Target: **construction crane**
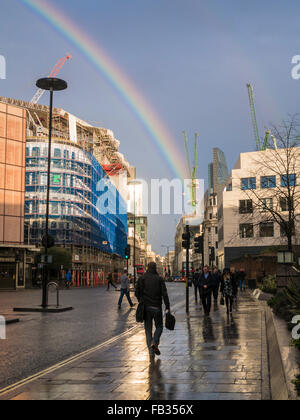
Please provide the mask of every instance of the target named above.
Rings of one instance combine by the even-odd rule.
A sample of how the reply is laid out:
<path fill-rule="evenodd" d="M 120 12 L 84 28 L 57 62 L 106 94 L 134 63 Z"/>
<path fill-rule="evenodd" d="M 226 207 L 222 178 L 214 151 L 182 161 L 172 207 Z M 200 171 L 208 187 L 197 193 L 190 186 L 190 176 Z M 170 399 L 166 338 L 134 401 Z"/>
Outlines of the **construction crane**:
<path fill-rule="evenodd" d="M 67 54 L 67 55 L 59 60 L 54 67 L 48 77 L 56 77 L 62 68 L 65 63 L 69 60 L 73 58 L 72 57 L 70 54 Z M 39 89 L 34 96 L 30 102 L 30 103 L 35 104 L 37 104 L 41 98 L 45 91 L 43 89 Z"/>
<path fill-rule="evenodd" d="M 187 135 L 185 131 L 183 131 L 184 142 L 186 154 L 187 163 L 190 177 L 192 182 L 191 185 L 191 195 L 192 199 L 191 203 L 193 210 L 196 210 L 197 200 L 196 194 L 197 184 L 197 179 L 198 159 L 199 139 L 199 135 L 197 132 L 195 135 L 194 149 L 193 164 L 193 168 L 191 169 L 190 161 L 188 144 L 188 140 Z"/>
<path fill-rule="evenodd" d="M 263 151 L 267 149 L 269 142 L 269 138 L 271 133 L 270 130 L 266 130 L 264 139 L 262 143 L 263 144 L 261 144 L 257 122 L 255 109 L 254 98 L 253 88 L 251 84 L 247 84 L 248 93 L 249 97 L 250 109 L 253 127 L 255 140 L 257 149 L 257 151 Z M 272 134 L 271 137 L 274 143 L 274 148 L 277 149 L 277 142 L 274 136 Z"/>

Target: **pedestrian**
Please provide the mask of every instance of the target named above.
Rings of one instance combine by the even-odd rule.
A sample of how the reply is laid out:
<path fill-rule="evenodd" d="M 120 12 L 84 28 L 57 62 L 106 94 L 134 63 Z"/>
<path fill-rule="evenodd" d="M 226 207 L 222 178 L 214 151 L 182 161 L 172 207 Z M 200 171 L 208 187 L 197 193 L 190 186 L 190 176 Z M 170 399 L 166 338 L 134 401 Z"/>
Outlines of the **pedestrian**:
<path fill-rule="evenodd" d="M 214 267 L 213 270 L 212 276 L 213 282 L 213 286 L 212 288 L 214 299 L 215 304 L 219 303 L 218 302 L 218 297 L 220 286 L 221 281 L 221 277 L 218 269 L 216 268 L 218 267 Z"/>
<path fill-rule="evenodd" d="M 209 268 L 206 264 L 203 269 L 203 272 L 200 278 L 200 285 L 202 301 L 203 306 L 205 314 L 205 316 L 209 316 L 210 315 L 211 305 L 212 296 L 213 282 L 212 274 L 210 273 Z"/>
<path fill-rule="evenodd" d="M 147 272 L 142 276 L 138 280 L 136 288 L 136 296 L 139 302 L 143 302 L 145 308 L 144 323 L 147 345 L 149 350 L 149 354 L 152 358 L 155 355 L 160 355 L 159 345 L 161 336 L 163 332 L 163 323 L 162 300 L 163 300 L 166 308 L 166 312 L 170 312 L 170 304 L 166 286 L 163 278 L 158 275 L 157 270 L 157 266 L 155 262 L 151 262 L 148 266 Z M 154 321 L 156 329 L 153 336 L 153 321 Z"/>
<path fill-rule="evenodd" d="M 197 304 L 198 300 L 198 294 L 199 292 L 199 297 L 200 303 L 201 305 L 201 300 L 200 283 L 200 279 L 201 273 L 200 275 L 200 270 L 198 267 L 195 272 L 193 276 L 193 280 L 195 295 L 195 301 Z"/>
<path fill-rule="evenodd" d="M 116 290 L 117 288 L 113 282 L 113 274 L 111 271 L 108 275 L 108 278 L 107 291 L 109 291 L 110 287 L 111 284 Z"/>
<path fill-rule="evenodd" d="M 241 268 L 238 274 L 239 283 L 240 291 L 242 292 L 246 290 L 246 274 L 244 269 L 242 268 Z"/>
<path fill-rule="evenodd" d="M 121 305 L 123 300 L 124 295 L 126 295 L 128 301 L 131 308 L 134 306 L 130 297 L 130 281 L 127 274 L 127 269 L 124 269 L 124 273 L 121 277 L 121 292 L 118 304 L 118 308 L 121 309 Z"/>
<path fill-rule="evenodd" d="M 236 283 L 234 278 L 233 273 L 230 272 L 230 269 L 226 268 L 224 270 L 221 282 L 221 292 L 226 302 L 227 314 L 231 313 L 232 315 L 233 305 L 234 299 L 237 293 Z"/>
<path fill-rule="evenodd" d="M 65 278 L 65 284 L 68 289 L 69 289 L 71 285 L 72 275 L 70 270 L 69 269 L 66 273 Z"/>

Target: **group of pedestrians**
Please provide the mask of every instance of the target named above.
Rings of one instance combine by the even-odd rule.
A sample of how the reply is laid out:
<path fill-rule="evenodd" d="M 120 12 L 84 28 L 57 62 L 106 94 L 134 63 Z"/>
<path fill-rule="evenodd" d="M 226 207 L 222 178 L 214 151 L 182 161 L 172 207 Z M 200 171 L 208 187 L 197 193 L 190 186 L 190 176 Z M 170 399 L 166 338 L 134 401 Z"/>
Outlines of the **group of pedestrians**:
<path fill-rule="evenodd" d="M 163 330 L 163 313 L 162 304 L 165 303 L 166 314 L 170 312 L 170 303 L 165 283 L 162 277 L 158 275 L 156 263 L 152 262 L 148 266 L 147 272 L 138 279 L 135 289 L 135 295 L 139 303 L 142 303 L 144 308 L 144 325 L 147 345 L 150 357 L 160 354 L 159 346 L 161 337 Z M 206 265 L 203 270 L 197 269 L 193 277 L 193 281 L 195 289 L 195 298 L 197 303 L 199 299 L 202 303 L 205 315 L 205 317 L 210 315 L 213 298 L 216 305 L 218 302 L 219 292 L 222 296 L 222 303 L 226 304 L 227 314 L 232 313 L 234 300 L 237 296 L 239 286 L 241 291 L 245 291 L 245 273 L 243 269 L 238 272 L 231 272 L 230 269 L 224 269 L 222 274 L 215 266 L 212 270 Z M 130 307 L 134 306 L 130 297 L 130 279 L 126 269 L 121 277 L 121 292 L 118 304 L 120 310 L 122 301 L 125 295 L 129 303 Z M 111 273 L 108 278 L 108 290 L 111 285 L 116 288 L 113 280 L 117 281 L 118 275 L 117 269 L 113 274 Z M 155 326 L 155 330 L 153 334 L 153 322 Z"/>
<path fill-rule="evenodd" d="M 221 302 L 225 304 L 226 302 L 227 314 L 232 313 L 234 300 L 237 298 L 238 288 L 239 286 L 241 291 L 245 291 L 246 287 L 245 280 L 246 276 L 244 270 L 236 271 L 232 271 L 226 267 L 222 274 L 215 266 L 212 270 L 206 265 L 203 270 L 197 269 L 193 277 L 193 281 L 195 292 L 195 301 L 198 302 L 198 297 L 203 306 L 205 316 L 209 316 L 210 314 L 212 303 L 212 298 L 214 298 L 215 305 L 218 304 L 219 292 L 222 296 Z"/>

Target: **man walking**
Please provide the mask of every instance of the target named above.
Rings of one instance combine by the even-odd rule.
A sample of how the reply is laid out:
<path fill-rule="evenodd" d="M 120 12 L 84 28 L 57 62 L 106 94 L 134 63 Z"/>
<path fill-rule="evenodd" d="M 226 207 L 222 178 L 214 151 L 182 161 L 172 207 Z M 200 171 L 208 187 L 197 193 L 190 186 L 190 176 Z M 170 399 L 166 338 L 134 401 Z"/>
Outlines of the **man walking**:
<path fill-rule="evenodd" d="M 218 302 L 218 297 L 220 286 L 221 281 L 221 277 L 217 267 L 214 267 L 212 275 L 213 284 L 212 285 L 212 290 L 215 304 L 219 303 Z"/>
<path fill-rule="evenodd" d="M 209 270 L 209 269 L 208 265 L 204 266 L 203 272 L 200 278 L 200 286 L 202 299 L 203 309 L 204 307 L 205 316 L 209 316 L 210 314 L 211 308 L 212 294 L 213 284 L 213 280 L 212 275 Z"/>
<path fill-rule="evenodd" d="M 111 284 L 116 290 L 117 288 L 113 282 L 113 275 L 111 271 L 108 276 L 108 278 L 107 291 L 109 291 L 110 287 Z"/>
<path fill-rule="evenodd" d="M 130 281 L 127 275 L 127 271 L 128 270 L 124 269 L 124 273 L 121 277 L 121 293 L 120 298 L 118 304 L 118 308 L 121 309 L 121 305 L 123 300 L 124 295 L 126 295 L 128 301 L 131 308 L 134 306 L 134 305 L 131 300 L 130 295 Z"/>
<path fill-rule="evenodd" d="M 238 278 L 240 290 L 242 292 L 246 290 L 246 275 L 245 270 L 241 268 L 238 274 Z"/>
<path fill-rule="evenodd" d="M 201 305 L 201 300 L 200 283 L 200 279 L 201 275 L 200 273 L 200 269 L 196 269 L 196 272 L 194 273 L 193 280 L 195 295 L 195 301 L 197 304 L 198 298 L 198 294 L 199 292 L 199 297 L 200 303 Z"/>
<path fill-rule="evenodd" d="M 162 301 L 163 300 L 166 307 L 166 312 L 170 311 L 170 304 L 166 286 L 164 280 L 158 275 L 156 263 L 153 262 L 149 263 L 147 272 L 141 277 L 138 280 L 136 288 L 136 296 L 139 302 L 144 302 L 145 308 L 145 319 L 144 324 L 147 344 L 150 356 L 160 355 L 159 345 L 161 336 L 163 331 L 163 324 Z M 154 321 L 156 330 L 153 336 L 153 321 Z"/>

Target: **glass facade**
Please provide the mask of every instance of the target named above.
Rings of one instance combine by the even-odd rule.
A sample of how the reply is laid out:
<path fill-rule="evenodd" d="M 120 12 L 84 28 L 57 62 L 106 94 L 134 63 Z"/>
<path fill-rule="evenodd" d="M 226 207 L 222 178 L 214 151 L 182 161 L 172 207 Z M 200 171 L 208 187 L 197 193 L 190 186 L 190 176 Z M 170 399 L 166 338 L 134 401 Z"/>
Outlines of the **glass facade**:
<path fill-rule="evenodd" d="M 79 147 L 62 143 L 53 143 L 52 148 L 52 153 L 50 185 L 49 225 L 50 233 L 55 239 L 56 245 L 73 245 L 85 247 L 92 247 L 111 254 L 116 254 L 125 259 L 125 250 L 127 243 L 127 204 L 113 184 L 100 164 L 92 154 Z M 44 232 L 45 224 L 47 178 L 47 144 L 40 142 L 28 141 L 26 149 L 26 182 L 25 219 L 29 222 L 30 228 L 26 231 L 30 238 L 30 243 L 40 243 Z M 105 193 L 105 213 L 99 204 L 103 198 Z"/>

